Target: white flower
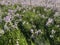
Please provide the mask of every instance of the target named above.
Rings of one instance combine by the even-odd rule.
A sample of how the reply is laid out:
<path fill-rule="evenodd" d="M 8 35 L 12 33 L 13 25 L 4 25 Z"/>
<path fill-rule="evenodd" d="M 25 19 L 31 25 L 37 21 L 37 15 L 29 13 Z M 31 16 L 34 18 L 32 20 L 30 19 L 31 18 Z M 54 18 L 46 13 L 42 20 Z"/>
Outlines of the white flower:
<path fill-rule="evenodd" d="M 32 34 L 34 31 L 33 29 L 30 30 Z"/>
<path fill-rule="evenodd" d="M 27 10 L 23 10 L 23 13 L 27 12 L 25 11 Z"/>
<path fill-rule="evenodd" d="M 52 38 L 55 36 L 51 35 L 49 36 Z"/>
<path fill-rule="evenodd" d="M 28 22 L 25 24 L 30 24 Z"/>
<path fill-rule="evenodd" d="M 46 7 L 45 9 L 44 7 L 44 11 L 47 11 Z"/>
<path fill-rule="evenodd" d="M 19 12 L 22 8 L 18 6 L 17 6 L 16 10 L 19 10 Z"/>
<path fill-rule="evenodd" d="M 0 30 L 0 34 L 4 34 L 4 30 Z"/>
<path fill-rule="evenodd" d="M 34 38 L 34 35 L 32 33 L 31 38 Z"/>
<path fill-rule="evenodd" d="M 33 25 L 31 26 L 34 28 L 37 26 Z"/>
<path fill-rule="evenodd" d="M 19 45 L 18 39 L 16 42 L 16 45 Z"/>
<path fill-rule="evenodd" d="M 54 19 L 50 18 L 48 20 L 49 23 L 53 22 L 53 20 Z"/>
<path fill-rule="evenodd" d="M 43 15 L 40 17 L 44 18 L 48 18 L 46 16 Z"/>
<path fill-rule="evenodd" d="M 60 27 L 60 25 L 55 25 L 58 27 Z"/>
<path fill-rule="evenodd" d="M 38 32 L 40 33 L 44 33 L 39 29 Z"/>
<path fill-rule="evenodd" d="M 30 10 L 31 10 L 31 7 L 27 8 Z"/>
<path fill-rule="evenodd" d="M 46 24 L 47 26 L 51 24 L 52 22 L 53 24 L 53 19 L 51 18 L 49 18 Z"/>
<path fill-rule="evenodd" d="M 36 31 L 35 34 L 39 35 L 37 34 L 42 33 L 42 31 L 40 30 Z"/>
<path fill-rule="evenodd" d="M 52 29 L 51 33 L 54 34 L 56 31 Z"/>
<path fill-rule="evenodd" d="M 33 9 L 34 14 L 35 13 L 35 9 Z"/>
<path fill-rule="evenodd" d="M 23 26 L 26 22 L 27 21 L 23 21 Z"/>
<path fill-rule="evenodd" d="M 22 19 L 19 19 L 19 21 L 22 21 Z"/>
<path fill-rule="evenodd" d="M 17 13 L 16 16 L 19 16 L 19 13 Z"/>
<path fill-rule="evenodd" d="M 37 14 L 40 16 L 41 16 L 41 14 Z"/>
<path fill-rule="evenodd" d="M 4 30 L 9 30 L 9 27 L 5 24 L 4 26 Z"/>
<path fill-rule="evenodd" d="M 18 44 L 18 41 L 15 42 Z"/>
<path fill-rule="evenodd" d="M 40 33 L 37 31 L 34 33 L 37 35 Z"/>
<path fill-rule="evenodd" d="M 36 12 L 39 13 L 39 11 Z"/>
<path fill-rule="evenodd" d="M 13 25 L 12 26 L 12 27 L 17 29 L 17 24 Z"/>

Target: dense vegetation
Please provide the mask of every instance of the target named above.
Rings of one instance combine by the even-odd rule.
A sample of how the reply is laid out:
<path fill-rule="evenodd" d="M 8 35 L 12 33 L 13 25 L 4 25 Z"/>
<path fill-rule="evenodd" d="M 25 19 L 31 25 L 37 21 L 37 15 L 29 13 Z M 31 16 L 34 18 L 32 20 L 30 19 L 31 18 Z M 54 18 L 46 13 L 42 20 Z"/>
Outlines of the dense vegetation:
<path fill-rule="evenodd" d="M 48 8 L 41 7 L 37 6 L 39 7 L 26 6 L 26 7 L 19 5 L 7 5 L 9 6 L 4 5 L 0 5 L 0 45 L 60 45 L 60 16 L 59 12 L 56 12 L 55 10 Z"/>

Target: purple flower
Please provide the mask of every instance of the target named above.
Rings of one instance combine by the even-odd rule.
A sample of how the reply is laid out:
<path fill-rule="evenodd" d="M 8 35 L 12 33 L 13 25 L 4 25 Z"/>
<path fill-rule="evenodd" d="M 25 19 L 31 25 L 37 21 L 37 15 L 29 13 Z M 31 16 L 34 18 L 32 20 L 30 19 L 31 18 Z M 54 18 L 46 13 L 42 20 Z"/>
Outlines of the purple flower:
<path fill-rule="evenodd" d="M 5 22 L 10 22 L 11 21 L 10 18 L 11 20 L 11 15 L 9 15 L 4 18 Z"/>

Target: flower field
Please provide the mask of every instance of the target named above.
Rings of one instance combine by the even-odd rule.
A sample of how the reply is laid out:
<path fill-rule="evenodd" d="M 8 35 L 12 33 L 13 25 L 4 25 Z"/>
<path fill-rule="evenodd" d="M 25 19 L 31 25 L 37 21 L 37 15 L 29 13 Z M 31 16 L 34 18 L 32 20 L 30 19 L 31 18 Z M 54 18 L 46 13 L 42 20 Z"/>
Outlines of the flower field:
<path fill-rule="evenodd" d="M 40 7 L 42 6 L 36 6 L 34 7 L 30 5 L 31 6 L 25 6 L 18 4 L 11 5 L 13 4 L 9 5 L 4 5 L 0 4 L 0 45 L 60 45 L 60 12 L 57 12 L 57 11 L 50 8 Z"/>

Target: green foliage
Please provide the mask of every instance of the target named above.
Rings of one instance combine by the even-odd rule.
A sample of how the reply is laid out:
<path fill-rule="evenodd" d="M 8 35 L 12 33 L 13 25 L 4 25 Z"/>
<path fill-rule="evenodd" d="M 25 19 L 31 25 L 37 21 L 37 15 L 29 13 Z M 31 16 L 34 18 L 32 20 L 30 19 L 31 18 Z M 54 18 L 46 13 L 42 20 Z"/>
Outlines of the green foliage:
<path fill-rule="evenodd" d="M 28 8 L 24 8 L 20 6 L 22 5 L 15 5 L 14 6 L 10 5 L 11 6 L 7 5 L 9 6 L 1 5 L 0 6 L 1 10 L 0 8 L 1 12 L 0 10 L 2 21 L 1 23 L 0 21 L 0 29 L 2 29 L 5 31 L 3 35 L 0 36 L 0 45 L 17 45 L 17 40 L 19 44 L 20 45 L 60 45 L 60 26 L 56 26 L 59 25 L 60 25 L 60 19 L 59 21 L 60 17 L 60 16 L 54 17 L 54 15 L 55 11 L 51 9 L 47 9 L 43 7 L 34 7 L 29 10 L 29 6 Z M 6 17 L 8 13 L 9 8 L 10 9 L 14 11 L 15 11 L 15 8 L 16 10 L 17 11 L 12 13 L 10 12 L 12 16 L 13 17 L 11 21 L 11 22 L 6 23 L 4 20 L 4 17 Z M 54 20 L 52 21 L 53 23 L 49 25 L 46 25 L 47 21 L 48 23 L 49 18 L 52 18 Z M 6 30 L 4 30 L 4 27 L 5 24 L 9 26 L 7 27 L 10 29 Z M 15 23 L 17 24 L 17 28 L 13 28 L 14 24 Z M 31 32 L 31 29 L 33 29 L 33 32 Z M 20 14 L 18 15 L 16 17 L 16 14 Z M 19 9 L 17 9 L 18 6 L 19 6 Z M 16 23 L 17 21 L 18 23 Z M 22 17 L 19 17 L 20 16 Z"/>
<path fill-rule="evenodd" d="M 27 45 L 26 39 L 25 39 L 23 35 L 20 31 L 21 30 L 15 30 L 15 29 L 11 31 L 6 31 L 5 34 L 0 37 L 0 44 L 3 45 L 16 45 L 16 40 L 20 41 L 19 42 L 19 45 Z"/>

